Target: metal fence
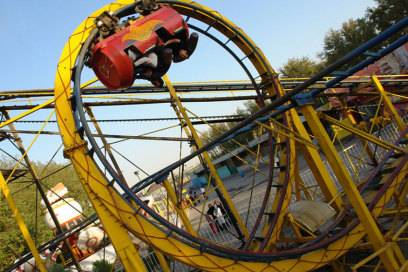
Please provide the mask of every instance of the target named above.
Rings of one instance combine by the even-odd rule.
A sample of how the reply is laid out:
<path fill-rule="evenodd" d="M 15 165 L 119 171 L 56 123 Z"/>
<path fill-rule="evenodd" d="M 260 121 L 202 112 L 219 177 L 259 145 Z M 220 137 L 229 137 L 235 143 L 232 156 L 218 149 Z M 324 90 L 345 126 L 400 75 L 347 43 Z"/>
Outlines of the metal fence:
<path fill-rule="evenodd" d="M 364 143 L 354 138 L 343 145 L 338 145 L 339 152 L 345 166 L 348 170 L 352 177 L 356 180 L 369 173 L 373 167 L 370 163 L 369 158 L 364 149 Z M 227 247 L 239 247 L 241 243 L 236 236 L 237 236 L 232 226 L 228 225 L 227 229 L 214 231 L 204 218 L 199 229 L 199 235 L 203 238 Z M 248 214 L 245 207 L 238 207 L 241 217 L 246 219 L 248 229 L 252 229 L 255 223 L 261 207 L 262 197 L 256 197 Z M 311 170 L 307 168 L 300 171 L 300 176 L 306 187 L 310 189 L 314 199 L 319 200 L 323 197 Z M 374 132 L 374 135 L 388 142 L 395 142 L 399 136 L 398 129 L 394 121 L 384 127 Z M 152 251 L 142 257 L 149 272 L 157 272 L 162 271 L 156 256 Z M 174 260 L 170 260 L 170 266 L 172 271 L 182 272 L 197 271 L 197 270 Z M 369 147 L 374 151 L 375 158 L 380 161 L 386 150 L 368 143 Z M 336 177 L 328 164 L 327 160 L 323 161 L 340 192 L 342 189 L 338 182 Z M 195 222 L 192 227 L 198 228 L 199 222 Z M 408 121 L 408 116 L 405 116 L 403 120 Z"/>
<path fill-rule="evenodd" d="M 338 146 L 340 156 L 346 167 L 354 180 L 360 180 L 370 172 L 374 168 L 365 150 L 365 143 L 357 139 L 354 139 L 341 146 Z M 384 127 L 372 133 L 373 135 L 387 142 L 395 143 L 399 137 L 399 131 L 395 122 L 391 122 Z M 306 169 L 300 173 L 301 178 L 307 187 L 312 189 L 317 187 L 317 183 L 310 169 Z M 368 147 L 372 150 L 376 159 L 380 162 L 386 151 L 386 150 L 371 143 L 367 143 Z M 332 179 L 333 179 L 339 191 L 343 191 L 333 171 L 326 160 L 323 160 L 326 166 Z M 314 196 L 317 199 L 321 199 L 322 196 L 319 190 L 316 190 Z M 404 121 L 408 122 L 408 116 L 404 116 Z"/>

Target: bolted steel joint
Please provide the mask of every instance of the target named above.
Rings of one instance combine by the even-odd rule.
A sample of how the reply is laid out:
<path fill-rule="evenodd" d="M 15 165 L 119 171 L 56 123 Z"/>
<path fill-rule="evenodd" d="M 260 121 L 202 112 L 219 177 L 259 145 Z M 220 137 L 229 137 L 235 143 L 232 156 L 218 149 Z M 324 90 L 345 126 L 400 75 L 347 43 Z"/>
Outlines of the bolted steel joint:
<path fill-rule="evenodd" d="M 158 9 L 158 5 L 155 0 L 138 0 L 136 1 L 135 10 L 136 12 L 142 14 L 142 15 L 146 15 L 157 9 Z"/>
<path fill-rule="evenodd" d="M 104 38 L 116 32 L 119 28 L 119 18 L 115 16 L 114 16 L 112 12 L 105 11 L 95 19 L 95 23 L 99 31 L 101 37 Z"/>

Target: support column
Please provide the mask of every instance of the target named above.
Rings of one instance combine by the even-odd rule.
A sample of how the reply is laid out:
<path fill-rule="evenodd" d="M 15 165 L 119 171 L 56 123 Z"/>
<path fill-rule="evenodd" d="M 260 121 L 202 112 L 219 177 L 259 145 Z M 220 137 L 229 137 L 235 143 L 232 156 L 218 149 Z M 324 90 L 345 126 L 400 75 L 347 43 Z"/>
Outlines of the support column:
<path fill-rule="evenodd" d="M 116 160 L 115 156 L 113 155 L 111 147 L 104 136 L 102 130 L 99 125 L 90 107 L 86 107 L 85 109 L 94 125 L 97 132 L 98 133 L 106 151 L 109 156 L 114 167 L 121 182 L 126 186 L 128 186 L 128 184 L 119 165 Z M 137 271 L 146 271 L 146 268 L 142 259 L 140 255 L 132 244 L 128 245 L 130 246 L 125 247 L 124 254 L 122 252 L 122 256 L 128 256 L 132 257 L 127 259 L 129 260 L 123 261 L 122 257 L 121 258 L 123 264 L 128 270 L 130 267 L 134 267 L 131 269 L 137 269 Z M 168 272 L 169 271 L 167 262 L 164 257 L 162 253 L 154 249 L 154 251 L 158 259 L 160 265 L 164 272 Z M 113 242 L 113 239 L 122 239 L 120 238 L 113 238 L 112 233 L 110 236 Z"/>
<path fill-rule="evenodd" d="M 344 190 L 347 196 L 367 234 L 369 240 L 375 251 L 379 250 L 387 244 L 376 222 L 365 203 L 350 175 L 344 165 L 334 145 L 331 141 L 316 112 L 311 104 L 313 99 L 311 97 L 305 101 L 302 101 L 300 109 L 313 133 L 317 139 L 328 161 Z M 390 272 L 398 270 L 398 264 L 391 248 L 384 251 L 380 256 L 380 258 L 386 269 L 386 270 Z"/>
<path fill-rule="evenodd" d="M 230 196 L 217 172 L 215 167 L 212 162 L 208 153 L 209 152 L 202 152 L 203 158 L 213 178 L 214 185 L 217 187 L 217 192 L 219 192 L 219 196 L 225 207 L 227 211 L 231 212 L 231 219 L 239 235 L 244 237 L 245 239 L 249 239 L 249 233 L 235 206 L 234 205 Z M 163 78 L 169 91 L 171 96 L 175 103 L 177 108 L 176 111 L 178 110 L 186 124 L 189 130 L 189 132 L 186 128 L 186 133 L 190 133 L 194 141 L 197 148 L 201 148 L 203 145 L 201 140 L 194 128 L 177 94 L 175 89 L 172 85 L 167 75 L 166 74 Z"/>
<path fill-rule="evenodd" d="M 304 193 L 307 200 L 314 200 L 314 199 L 310 193 L 304 182 L 301 177 L 299 171 L 299 169 L 296 169 L 295 172 L 295 180 L 298 185 L 300 188 Z"/>
<path fill-rule="evenodd" d="M 23 218 L 20 213 L 16 205 L 9 189 L 6 181 L 2 173 L 0 171 L 0 189 L 3 193 L 6 200 L 11 211 L 12 215 L 15 219 L 20 230 L 31 252 L 35 259 L 35 263 L 37 268 L 42 272 L 46 272 L 47 270 L 41 258 L 32 238 L 25 223 Z"/>
<path fill-rule="evenodd" d="M 31 161 L 28 156 L 27 152 L 20 137 L 18 133 L 15 132 L 16 128 L 12 122 L 9 122 L 8 125 L 14 138 L 19 151 L 21 154 L 32 177 L 38 191 L 51 217 L 56 228 L 57 234 L 63 233 L 63 232 L 57 218 L 51 205 L 42 187 L 40 182 L 40 178 L 32 165 Z M 68 240 L 68 239 L 63 241 L 65 247 L 68 251 L 77 270 L 82 272 L 82 270 L 76 259 L 76 257 Z M 9 115 L 7 111 L 3 110 L 2 113 L 6 120 L 11 120 Z M 5 123 L 9 121 L 3 122 Z"/>
<path fill-rule="evenodd" d="M 279 136 L 279 140 L 284 147 L 280 151 L 279 169 L 280 167 L 277 188 L 272 204 L 270 217 L 267 224 L 265 224 L 263 229 L 262 234 L 265 239 L 260 245 L 259 249 L 269 251 L 275 249 L 276 242 L 279 240 L 288 207 L 289 207 L 292 196 L 292 186 L 295 179 L 296 156 L 295 145 L 295 141 L 292 134 L 287 136 Z M 289 126 L 291 126 L 290 121 L 290 115 L 287 116 Z M 282 200 L 282 194 L 284 195 Z"/>
<path fill-rule="evenodd" d="M 348 119 L 351 123 L 352 125 L 358 127 L 359 124 L 358 123 L 355 119 L 350 109 L 347 108 L 347 104 L 344 100 L 346 99 L 339 98 L 340 102 L 345 109 L 345 114 Z M 378 165 L 378 161 L 376 160 L 374 152 L 373 152 L 368 144 L 365 140 L 361 140 L 362 145 L 369 158 L 374 166 L 376 166 Z M 364 131 L 368 131 L 368 129 L 363 127 Z M 361 124 L 365 124 L 364 122 Z"/>
<path fill-rule="evenodd" d="M 333 205 L 337 211 L 341 210 L 343 204 L 341 198 L 338 197 L 339 193 L 319 153 L 319 151 L 307 145 L 301 145 L 301 146 L 305 159 L 325 197 L 326 201 L 330 202 L 334 200 Z M 312 142 L 312 141 L 303 124 L 297 112 L 294 109 L 290 110 L 294 125 L 295 128 L 300 135 L 307 141 Z"/>
<path fill-rule="evenodd" d="M 112 163 L 115 168 L 116 172 L 122 183 L 129 187 L 119 166 L 114 155 L 113 155 L 110 144 L 109 144 L 104 136 L 102 131 L 90 107 L 85 107 L 85 109 L 94 125 L 96 130 L 99 135 L 104 147 L 110 158 Z"/>
<path fill-rule="evenodd" d="M 108 184 L 97 184 L 94 179 L 87 180 L 81 179 L 81 182 L 102 224 L 104 229 L 109 237 L 111 241 L 116 253 L 120 259 L 121 263 L 126 271 L 137 271 L 143 272 L 147 271 L 143 261 L 128 231 L 124 225 L 120 220 L 120 211 L 111 210 L 106 206 L 110 206 L 113 209 L 117 209 L 117 205 L 113 196 L 112 195 L 110 187 Z M 68 156 L 77 150 L 73 149 L 66 152 Z M 92 171 L 97 170 L 98 169 L 92 169 Z M 104 199 L 100 197 L 104 195 Z"/>
<path fill-rule="evenodd" d="M 173 188 L 172 187 L 169 181 L 167 179 L 163 181 L 163 185 L 165 188 L 167 192 L 169 198 L 174 208 L 179 215 L 187 231 L 191 234 L 196 236 L 197 235 L 192 226 L 187 216 L 184 211 L 180 206 L 177 200 L 177 198 Z"/>
<path fill-rule="evenodd" d="M 163 254 L 164 253 L 162 253 L 156 249 L 153 249 L 156 256 L 160 265 L 160 267 L 163 272 L 171 272 L 170 266 L 169 266 L 168 262 Z"/>
<path fill-rule="evenodd" d="M 393 118 L 396 122 L 399 130 L 402 131 L 405 129 L 406 125 L 399 114 L 398 113 L 391 101 L 387 95 L 386 92 L 383 87 L 377 76 L 373 75 L 371 78 L 377 90 L 381 95 L 384 101 L 384 103 L 385 107 L 389 110 Z"/>

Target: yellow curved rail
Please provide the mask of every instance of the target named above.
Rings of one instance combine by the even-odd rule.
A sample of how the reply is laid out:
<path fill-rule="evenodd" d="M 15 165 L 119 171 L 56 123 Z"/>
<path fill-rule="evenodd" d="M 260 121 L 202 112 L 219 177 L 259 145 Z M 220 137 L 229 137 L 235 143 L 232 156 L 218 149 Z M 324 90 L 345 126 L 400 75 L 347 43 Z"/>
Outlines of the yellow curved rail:
<path fill-rule="evenodd" d="M 57 117 L 60 130 L 65 148 L 65 153 L 71 160 L 94 207 L 114 245 L 117 252 L 128 271 L 144 271 L 127 231 L 129 231 L 145 242 L 172 258 L 191 266 L 207 271 L 306 271 L 315 269 L 336 259 L 353 247 L 365 234 L 363 226 L 359 225 L 345 236 L 324 248 L 307 253 L 295 259 L 278 260 L 271 263 L 238 261 L 209 254 L 201 251 L 167 234 L 138 213 L 110 186 L 93 159 L 88 155 L 86 143 L 80 137 L 76 129 L 71 106 L 71 73 L 82 44 L 86 40 L 94 26 L 94 18 L 106 10 L 115 11 L 133 2 L 132 0 L 119 0 L 98 10 L 82 22 L 69 39 L 64 48 L 58 64 L 55 81 L 55 101 Z M 258 48 L 256 54 L 251 50 L 256 47 L 250 38 L 234 24 L 217 12 L 191 1 L 180 0 L 171 5 L 183 14 L 188 15 L 209 24 L 231 39 L 249 58 L 263 78 L 263 80 L 275 80 L 268 92 L 282 93 L 282 90 L 269 63 Z M 397 178 L 389 190 L 381 199 L 372 213 L 377 216 L 382 210 L 384 205 L 391 197 L 401 179 Z M 207 12 L 199 12 L 190 6 L 196 7 Z M 234 34 L 238 30 L 244 39 Z"/>

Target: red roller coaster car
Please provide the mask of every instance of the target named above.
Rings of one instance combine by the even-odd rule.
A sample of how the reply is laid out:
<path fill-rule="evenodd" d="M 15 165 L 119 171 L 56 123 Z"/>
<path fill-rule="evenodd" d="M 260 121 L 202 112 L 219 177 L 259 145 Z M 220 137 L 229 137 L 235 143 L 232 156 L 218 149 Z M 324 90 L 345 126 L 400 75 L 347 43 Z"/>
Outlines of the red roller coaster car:
<path fill-rule="evenodd" d="M 190 36 L 188 27 L 182 16 L 173 9 L 167 6 L 163 6 L 155 11 L 147 15 L 129 23 L 124 27 L 119 27 L 116 25 L 115 31 L 95 44 L 92 48 L 89 63 L 100 81 L 107 87 L 111 89 L 124 89 L 130 87 L 136 78 L 146 79 L 151 81 L 156 86 L 162 86 L 164 82 L 160 79 L 168 70 L 172 61 L 179 62 L 189 57 L 193 52 L 196 46 L 198 40 L 198 36 L 195 32 Z"/>

